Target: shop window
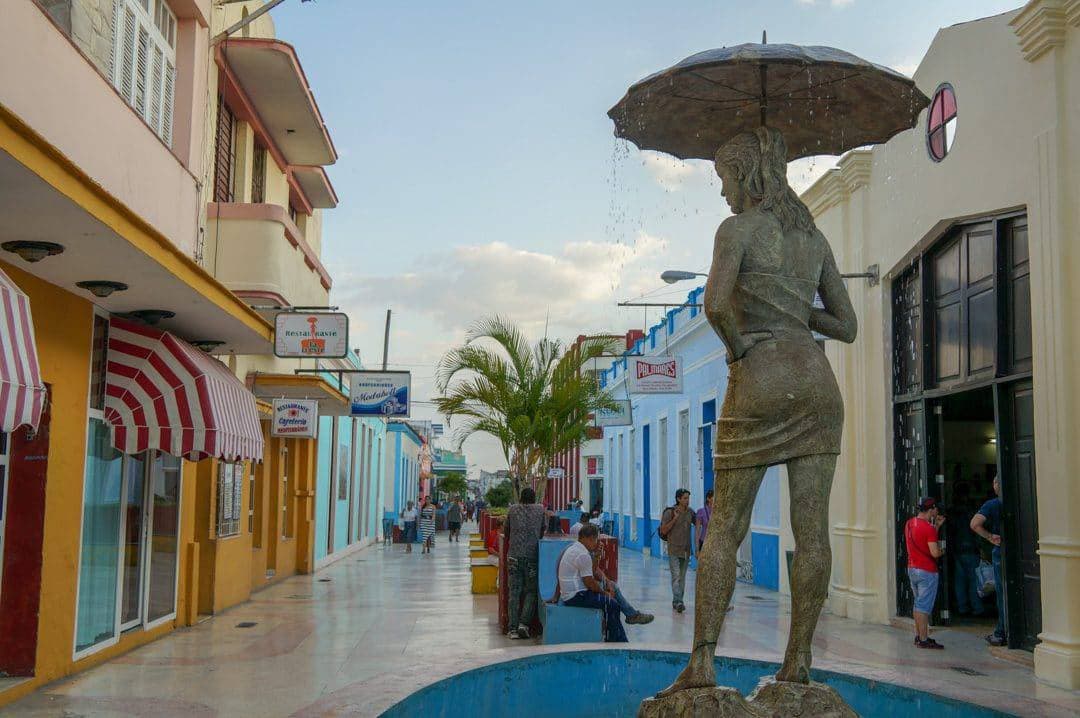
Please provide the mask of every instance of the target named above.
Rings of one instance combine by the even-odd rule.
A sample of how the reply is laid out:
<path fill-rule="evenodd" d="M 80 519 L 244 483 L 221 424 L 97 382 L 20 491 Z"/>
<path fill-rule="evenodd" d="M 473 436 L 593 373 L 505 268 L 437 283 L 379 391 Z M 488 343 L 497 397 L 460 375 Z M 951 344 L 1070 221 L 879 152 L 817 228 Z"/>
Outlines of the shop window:
<path fill-rule="evenodd" d="M 113 0 L 113 12 L 114 42 L 112 54 L 112 82 L 123 98 L 167 145 L 171 147 L 175 73 L 176 18 L 164 0 Z"/>
<path fill-rule="evenodd" d="M 956 132 L 957 118 L 957 106 L 955 94 L 951 85 L 944 83 L 935 92 L 928 115 L 926 135 L 928 151 L 932 159 L 937 162 L 942 161 L 951 150 Z"/>
<path fill-rule="evenodd" d="M 240 534 L 240 520 L 242 508 L 243 473 L 244 467 L 242 462 L 235 463 L 219 462 L 218 467 L 217 496 L 217 537 L 222 538 L 234 536 Z"/>

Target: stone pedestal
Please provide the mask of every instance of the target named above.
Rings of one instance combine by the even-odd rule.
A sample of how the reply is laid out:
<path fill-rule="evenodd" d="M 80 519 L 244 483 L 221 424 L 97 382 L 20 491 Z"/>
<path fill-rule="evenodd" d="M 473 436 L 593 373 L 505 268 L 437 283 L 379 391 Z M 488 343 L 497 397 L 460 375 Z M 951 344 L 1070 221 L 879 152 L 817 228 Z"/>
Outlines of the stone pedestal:
<path fill-rule="evenodd" d="M 638 713 L 638 718 L 787 718 L 793 716 L 821 718 L 858 718 L 858 714 L 852 710 L 834 689 L 819 683 L 804 684 L 779 681 L 769 677 L 761 680 L 753 693 L 746 699 L 733 688 L 721 687 L 687 689 L 663 698 L 650 698 L 643 701 Z"/>

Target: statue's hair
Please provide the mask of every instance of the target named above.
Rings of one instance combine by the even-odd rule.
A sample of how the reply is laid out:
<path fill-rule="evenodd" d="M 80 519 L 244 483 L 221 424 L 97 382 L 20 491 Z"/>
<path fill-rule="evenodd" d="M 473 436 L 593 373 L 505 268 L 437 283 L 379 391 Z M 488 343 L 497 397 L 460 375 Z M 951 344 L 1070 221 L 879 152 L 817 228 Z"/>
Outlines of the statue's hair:
<path fill-rule="evenodd" d="M 724 144 L 716 153 L 715 164 L 718 170 L 723 166 L 735 171 L 741 181 L 744 191 L 757 202 L 762 210 L 771 211 L 778 220 L 785 231 L 795 228 L 811 233 L 817 230 L 810 211 L 788 184 L 786 174 L 786 146 L 782 134 L 773 127 L 761 126 L 751 132 L 741 133 Z"/>

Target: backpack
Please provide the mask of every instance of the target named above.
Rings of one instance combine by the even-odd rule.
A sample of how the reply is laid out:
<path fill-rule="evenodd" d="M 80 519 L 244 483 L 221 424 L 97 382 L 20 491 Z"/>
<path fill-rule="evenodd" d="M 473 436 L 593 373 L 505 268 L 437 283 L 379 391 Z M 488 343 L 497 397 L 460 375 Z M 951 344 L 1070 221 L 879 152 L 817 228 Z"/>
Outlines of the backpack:
<path fill-rule="evenodd" d="M 663 529 L 663 525 L 668 521 L 664 519 L 668 514 L 669 511 L 674 513 L 674 506 L 669 506 L 663 511 L 661 516 L 660 527 L 658 527 L 658 532 L 659 538 L 663 541 L 667 542 L 670 532 L 670 526 L 666 533 Z"/>

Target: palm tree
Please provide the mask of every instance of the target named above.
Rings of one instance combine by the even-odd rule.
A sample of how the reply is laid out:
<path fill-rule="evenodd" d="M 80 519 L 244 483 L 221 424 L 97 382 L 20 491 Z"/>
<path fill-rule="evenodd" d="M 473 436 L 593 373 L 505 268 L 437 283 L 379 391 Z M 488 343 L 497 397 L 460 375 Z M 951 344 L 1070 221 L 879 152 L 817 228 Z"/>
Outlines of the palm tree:
<path fill-rule="evenodd" d="M 459 447 L 470 435 L 484 432 L 499 441 L 511 473 L 515 501 L 527 481 L 542 496 L 547 469 L 557 454 L 582 442 L 592 414 L 597 410 L 615 408 L 615 404 L 583 370 L 587 362 L 603 352 L 603 342 L 586 342 L 565 351 L 560 341 L 544 338 L 531 345 L 519 328 L 504 318 L 493 316 L 479 321 L 469 330 L 464 344 L 449 351 L 441 360 L 438 371 L 438 388 L 442 395 L 434 399 L 437 409 L 456 424 L 454 437 Z"/>

